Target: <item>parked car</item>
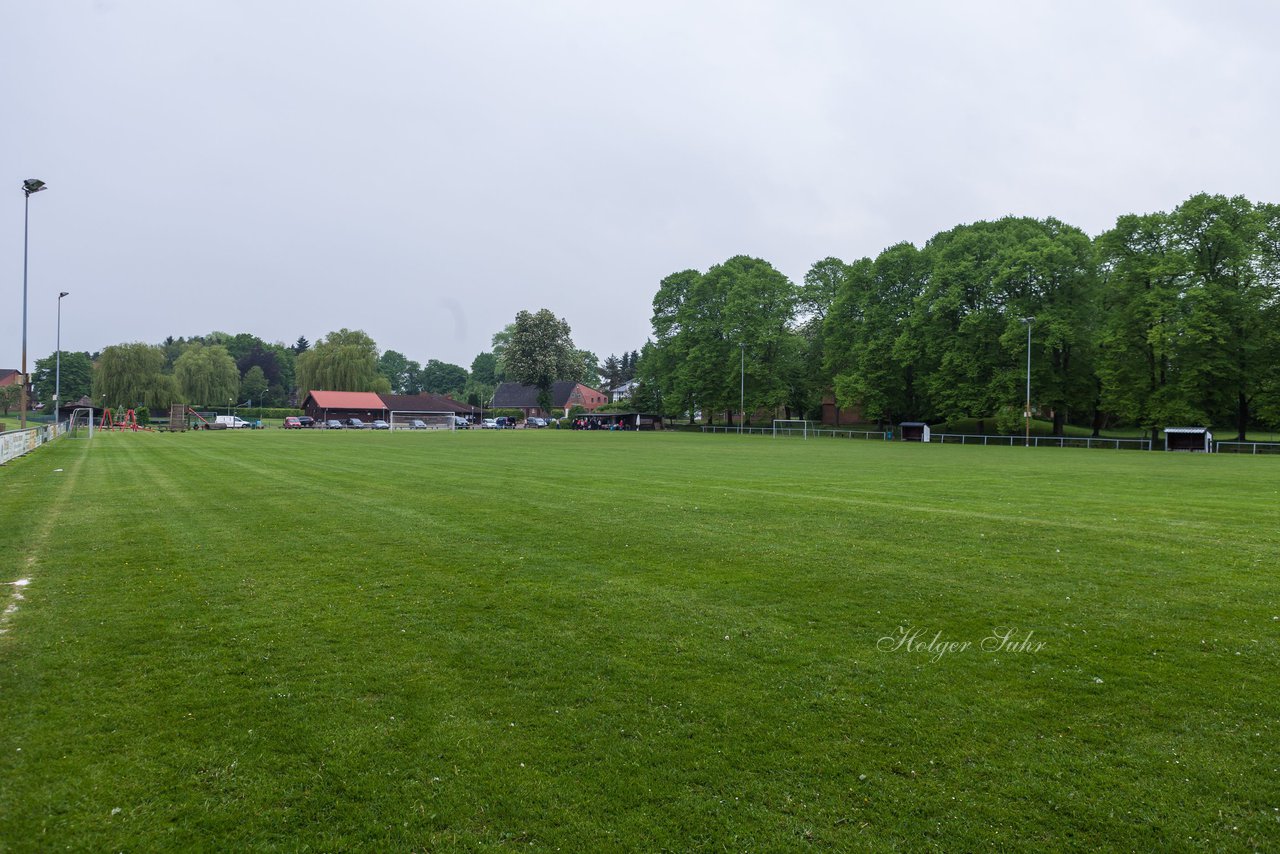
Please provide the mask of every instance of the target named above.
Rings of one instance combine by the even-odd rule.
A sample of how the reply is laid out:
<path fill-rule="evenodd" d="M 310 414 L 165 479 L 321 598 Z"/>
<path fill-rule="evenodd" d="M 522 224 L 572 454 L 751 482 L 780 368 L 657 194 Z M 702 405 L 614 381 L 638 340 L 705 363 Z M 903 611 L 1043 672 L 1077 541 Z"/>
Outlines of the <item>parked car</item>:
<path fill-rule="evenodd" d="M 469 429 L 470 423 L 464 418 L 460 416 L 454 416 L 454 425 L 455 429 Z"/>
<path fill-rule="evenodd" d="M 351 429 L 364 429 L 367 427 L 362 420 L 358 418 L 353 417 L 346 419 L 345 426 Z"/>
<path fill-rule="evenodd" d="M 389 430 L 390 427 L 389 423 L 382 419 L 378 419 L 372 422 L 371 428 L 375 430 Z"/>
<path fill-rule="evenodd" d="M 216 423 L 224 424 L 225 428 L 234 429 L 250 428 L 252 426 L 250 422 L 244 420 L 237 416 L 229 415 L 220 415 L 216 417 Z"/>
<path fill-rule="evenodd" d="M 302 429 L 302 425 L 300 419 L 297 417 L 291 416 L 284 419 L 283 428 L 286 429 Z"/>
<path fill-rule="evenodd" d="M 340 420 L 330 419 L 324 422 L 324 427 L 328 429 L 344 429 L 344 425 Z"/>
<path fill-rule="evenodd" d="M 500 416 L 494 420 L 497 428 L 502 429 L 513 429 L 515 426 L 515 419 L 508 416 Z"/>
<path fill-rule="evenodd" d="M 425 422 L 420 419 L 413 419 L 408 422 L 408 429 L 417 430 L 427 429 Z"/>
<path fill-rule="evenodd" d="M 305 415 L 297 418 L 302 428 L 311 428 L 315 426 L 316 422 L 314 418 Z"/>
<path fill-rule="evenodd" d="M 482 420 L 481 429 L 500 429 L 496 419 L 487 418 Z"/>
<path fill-rule="evenodd" d="M 525 424 L 526 428 L 543 428 L 547 427 L 547 421 L 543 418 L 531 416 L 527 418 Z"/>

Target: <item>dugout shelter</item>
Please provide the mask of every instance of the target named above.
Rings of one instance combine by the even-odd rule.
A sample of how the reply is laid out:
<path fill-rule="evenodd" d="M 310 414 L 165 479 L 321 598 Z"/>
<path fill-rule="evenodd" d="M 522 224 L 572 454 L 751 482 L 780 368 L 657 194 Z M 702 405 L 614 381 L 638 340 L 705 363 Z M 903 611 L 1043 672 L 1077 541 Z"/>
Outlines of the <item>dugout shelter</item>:
<path fill-rule="evenodd" d="M 609 413 L 588 413 L 570 417 L 570 426 L 574 426 L 574 421 L 581 429 L 647 430 L 663 430 L 662 416 L 657 414 L 633 412 L 611 412 Z"/>
<path fill-rule="evenodd" d="M 924 442 L 930 442 L 931 433 L 929 425 L 923 422 L 908 421 L 899 423 L 899 437 L 901 441 Z"/>
<path fill-rule="evenodd" d="M 1209 429 L 1204 427 L 1165 427 L 1164 431 L 1165 435 L 1165 450 L 1210 453 L 1212 449 L 1213 436 Z"/>

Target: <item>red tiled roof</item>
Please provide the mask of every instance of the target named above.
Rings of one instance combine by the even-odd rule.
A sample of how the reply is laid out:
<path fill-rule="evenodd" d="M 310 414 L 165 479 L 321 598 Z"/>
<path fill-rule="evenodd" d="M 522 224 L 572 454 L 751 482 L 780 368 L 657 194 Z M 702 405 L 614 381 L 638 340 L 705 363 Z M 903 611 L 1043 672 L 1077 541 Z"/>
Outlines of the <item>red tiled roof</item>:
<path fill-rule="evenodd" d="M 378 394 L 371 392 L 331 391 L 319 391 L 313 390 L 308 394 L 315 402 L 317 406 L 325 408 L 344 409 L 380 410 L 386 408 Z"/>

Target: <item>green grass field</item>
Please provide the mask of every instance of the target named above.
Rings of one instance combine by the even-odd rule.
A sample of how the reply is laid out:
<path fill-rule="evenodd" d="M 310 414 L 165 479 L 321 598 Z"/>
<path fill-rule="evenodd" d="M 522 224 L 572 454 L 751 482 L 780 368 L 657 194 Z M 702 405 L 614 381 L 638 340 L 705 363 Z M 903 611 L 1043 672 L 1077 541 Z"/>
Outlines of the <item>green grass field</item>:
<path fill-rule="evenodd" d="M 0 595 L 0 799 L 0 850 L 162 850 L 1268 850 L 1280 845 L 1280 460 L 1269 458 L 717 436 L 524 431 L 397 434 L 264 431 L 64 438 L 0 469 L 4 553 Z"/>

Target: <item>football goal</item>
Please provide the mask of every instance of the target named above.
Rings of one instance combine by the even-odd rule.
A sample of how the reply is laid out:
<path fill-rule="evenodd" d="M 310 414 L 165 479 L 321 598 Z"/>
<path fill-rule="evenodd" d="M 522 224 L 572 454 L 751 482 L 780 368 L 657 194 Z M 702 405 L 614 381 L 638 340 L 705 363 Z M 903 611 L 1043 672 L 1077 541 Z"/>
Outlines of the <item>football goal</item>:
<path fill-rule="evenodd" d="M 93 410 L 89 408 L 75 408 L 72 413 L 69 423 L 67 435 L 71 438 L 81 438 L 87 428 L 87 438 L 93 438 Z"/>
<path fill-rule="evenodd" d="M 391 431 L 404 430 L 455 430 L 457 414 L 453 412 L 425 411 L 391 411 L 389 423 Z"/>
<path fill-rule="evenodd" d="M 781 436 L 800 436 L 807 439 L 811 431 L 815 429 L 814 423 L 806 420 L 774 419 L 772 423 L 774 437 Z"/>

